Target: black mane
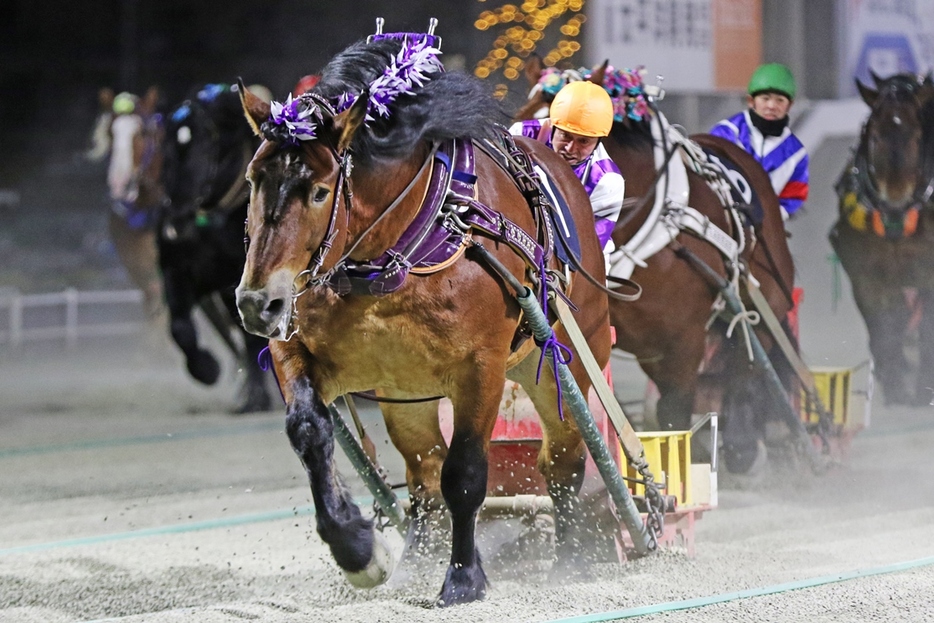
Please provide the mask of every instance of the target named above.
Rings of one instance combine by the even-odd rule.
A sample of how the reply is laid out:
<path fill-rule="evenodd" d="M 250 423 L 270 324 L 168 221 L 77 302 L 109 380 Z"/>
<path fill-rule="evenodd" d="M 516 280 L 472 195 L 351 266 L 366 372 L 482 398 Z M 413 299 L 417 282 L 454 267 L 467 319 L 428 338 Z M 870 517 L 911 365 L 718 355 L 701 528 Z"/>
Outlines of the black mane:
<path fill-rule="evenodd" d="M 480 138 L 491 136 L 495 124 L 506 124 L 508 117 L 483 83 L 472 76 L 459 72 L 442 72 L 431 75 L 431 79 L 414 93 L 399 96 L 391 106 L 391 114 L 388 119 L 378 118 L 369 122 L 355 135 L 351 148 L 358 163 L 381 157 L 393 158 L 410 154 L 421 141 L 441 141 L 453 138 Z M 394 39 L 384 39 L 370 43 L 359 41 L 335 56 L 322 71 L 321 80 L 311 91 L 335 103 L 343 93 L 357 94 L 363 92 L 373 80 L 380 76 L 401 48 L 401 42 Z"/>
<path fill-rule="evenodd" d="M 610 134 L 610 137 L 622 145 L 634 149 L 647 149 L 653 147 L 654 143 L 651 128 L 651 114 L 646 114 L 642 120 L 638 121 L 627 119 L 623 122 L 614 120 Z"/>

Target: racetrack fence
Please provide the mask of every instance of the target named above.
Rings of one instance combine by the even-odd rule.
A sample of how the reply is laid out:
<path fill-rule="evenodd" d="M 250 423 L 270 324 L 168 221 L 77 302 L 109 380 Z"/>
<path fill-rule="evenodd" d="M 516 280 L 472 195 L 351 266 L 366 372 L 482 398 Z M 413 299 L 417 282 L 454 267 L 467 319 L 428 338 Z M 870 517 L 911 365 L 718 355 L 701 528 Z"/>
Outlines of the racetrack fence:
<path fill-rule="evenodd" d="M 86 338 L 127 336 L 142 333 L 148 323 L 143 306 L 143 293 L 139 290 L 81 291 L 74 288 L 68 288 L 60 292 L 33 294 L 22 294 L 16 289 L 0 288 L 0 349 L 14 349 L 36 342 L 62 341 L 69 348 L 76 346 L 79 340 Z"/>

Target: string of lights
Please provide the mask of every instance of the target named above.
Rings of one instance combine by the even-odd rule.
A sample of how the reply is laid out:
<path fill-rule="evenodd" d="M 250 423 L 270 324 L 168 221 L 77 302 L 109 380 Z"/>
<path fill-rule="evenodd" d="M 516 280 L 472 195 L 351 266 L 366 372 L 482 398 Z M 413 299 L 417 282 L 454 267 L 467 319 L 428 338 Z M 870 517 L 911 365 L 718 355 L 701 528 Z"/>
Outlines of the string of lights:
<path fill-rule="evenodd" d="M 586 17 L 581 11 L 586 0 L 527 0 L 519 4 L 505 4 L 495 9 L 482 11 L 473 25 L 480 31 L 500 30 L 486 56 L 477 63 L 473 73 L 480 78 L 489 78 L 499 71 L 506 80 L 515 81 L 520 75 L 526 58 L 549 39 L 559 38 L 554 45 L 542 58 L 545 66 L 554 66 L 560 62 L 573 56 L 581 47 L 577 39 Z M 507 84 L 498 84 L 494 92 L 503 96 L 508 89 Z M 557 33 L 552 35 L 557 24 Z"/>

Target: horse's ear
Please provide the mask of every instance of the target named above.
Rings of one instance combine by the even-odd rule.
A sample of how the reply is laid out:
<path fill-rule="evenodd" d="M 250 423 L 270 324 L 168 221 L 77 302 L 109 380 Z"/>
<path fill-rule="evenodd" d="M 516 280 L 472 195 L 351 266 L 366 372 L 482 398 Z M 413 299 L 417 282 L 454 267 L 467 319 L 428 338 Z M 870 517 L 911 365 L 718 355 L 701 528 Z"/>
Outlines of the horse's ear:
<path fill-rule="evenodd" d="M 589 81 L 600 86 L 603 86 L 606 71 L 609 63 L 609 59 L 606 59 L 599 67 L 595 68 L 589 77 Z"/>
<path fill-rule="evenodd" d="M 536 85 L 541 76 L 544 66 L 541 57 L 536 54 L 531 54 L 526 60 L 524 64 L 524 74 L 530 86 Z"/>
<path fill-rule="evenodd" d="M 247 120 L 255 135 L 259 137 L 263 137 L 260 127 L 268 118 L 270 113 L 270 105 L 249 91 L 244 84 L 241 78 L 238 78 L 238 91 L 240 96 L 240 100 Z"/>
<path fill-rule="evenodd" d="M 873 80 L 876 87 L 878 89 L 880 84 L 883 80 L 884 79 L 880 78 L 870 67 L 869 72 L 870 75 Z"/>
<path fill-rule="evenodd" d="M 338 153 L 342 153 L 349 147 L 356 132 L 363 123 L 365 119 L 369 98 L 369 90 L 365 89 L 355 101 L 351 107 L 335 116 L 333 119 L 333 128 L 337 136 L 336 145 Z"/>
<path fill-rule="evenodd" d="M 878 91 L 872 89 L 864 84 L 857 78 L 855 81 L 856 85 L 861 97 L 865 103 L 873 108 L 875 100 L 878 95 Z"/>
<path fill-rule="evenodd" d="M 922 82 L 923 86 L 930 86 L 934 85 L 934 72 L 930 71 L 924 76 L 924 78 Z"/>

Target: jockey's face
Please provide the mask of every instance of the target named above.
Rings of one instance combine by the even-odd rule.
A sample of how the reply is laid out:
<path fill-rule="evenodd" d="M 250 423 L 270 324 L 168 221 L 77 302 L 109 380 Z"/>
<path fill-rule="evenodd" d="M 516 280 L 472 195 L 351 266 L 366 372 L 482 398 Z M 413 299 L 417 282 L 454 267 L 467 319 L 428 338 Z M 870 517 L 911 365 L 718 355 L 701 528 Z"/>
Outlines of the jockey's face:
<path fill-rule="evenodd" d="M 788 97 L 782 94 L 774 92 L 763 92 L 754 96 L 747 96 L 749 105 L 761 118 L 771 121 L 780 120 L 787 116 L 791 106 L 792 102 Z"/>
<path fill-rule="evenodd" d="M 576 166 L 588 158 L 593 152 L 599 142 L 599 138 L 595 137 L 590 137 L 568 132 L 560 128 L 556 128 L 552 137 L 552 141 L 553 149 L 567 161 L 572 167 Z"/>

